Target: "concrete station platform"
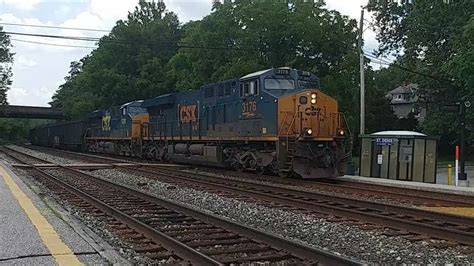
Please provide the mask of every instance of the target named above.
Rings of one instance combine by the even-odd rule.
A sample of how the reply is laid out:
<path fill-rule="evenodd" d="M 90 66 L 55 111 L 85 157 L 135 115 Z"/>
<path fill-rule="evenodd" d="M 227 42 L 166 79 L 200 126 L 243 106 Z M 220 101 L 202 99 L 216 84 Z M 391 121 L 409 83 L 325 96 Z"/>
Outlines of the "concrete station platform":
<path fill-rule="evenodd" d="M 409 181 L 395 180 L 382 178 L 378 178 L 357 176 L 351 176 L 347 175 L 339 178 L 342 180 L 353 181 L 355 182 L 368 183 L 380 185 L 407 188 L 422 190 L 431 191 L 435 191 L 447 193 L 469 195 L 474 196 L 474 187 L 465 187 L 457 186 L 442 184 L 437 184 L 425 183 Z"/>
<path fill-rule="evenodd" d="M 339 179 L 344 180 L 372 184 L 382 185 L 390 187 L 405 188 L 428 191 L 439 192 L 469 196 L 474 197 L 474 187 L 464 187 L 441 184 L 434 184 L 424 183 L 409 181 L 393 180 L 389 179 L 354 176 L 349 176 L 347 175 Z M 419 207 L 428 210 L 435 211 L 459 215 L 474 217 L 474 207 Z M 471 185 L 474 183 L 470 183 Z"/>
<path fill-rule="evenodd" d="M 129 264 L 110 246 L 88 228 L 81 224 L 79 220 L 69 214 L 60 206 L 43 193 L 28 180 L 23 180 L 12 172 L 5 163 L 0 162 L 0 265 L 80 265 Z"/>

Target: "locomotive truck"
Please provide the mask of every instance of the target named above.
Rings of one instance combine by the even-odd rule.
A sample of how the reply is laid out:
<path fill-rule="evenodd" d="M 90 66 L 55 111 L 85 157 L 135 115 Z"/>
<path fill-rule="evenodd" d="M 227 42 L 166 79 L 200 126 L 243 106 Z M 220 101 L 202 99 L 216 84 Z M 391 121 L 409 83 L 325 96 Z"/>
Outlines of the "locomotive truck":
<path fill-rule="evenodd" d="M 321 91 L 318 77 L 308 72 L 289 68 L 272 68 L 249 74 L 237 79 L 228 80 L 203 86 L 198 90 L 161 95 L 152 99 L 131 102 L 104 110 L 95 111 L 82 121 L 55 124 L 32 129 L 30 133 L 32 144 L 67 149 L 80 149 L 87 152 L 108 153 L 139 157 L 157 160 L 233 168 L 238 171 L 270 172 L 283 176 L 297 175 L 303 178 L 331 178 L 344 174 L 351 152 L 344 115 L 338 111 L 338 102 Z"/>

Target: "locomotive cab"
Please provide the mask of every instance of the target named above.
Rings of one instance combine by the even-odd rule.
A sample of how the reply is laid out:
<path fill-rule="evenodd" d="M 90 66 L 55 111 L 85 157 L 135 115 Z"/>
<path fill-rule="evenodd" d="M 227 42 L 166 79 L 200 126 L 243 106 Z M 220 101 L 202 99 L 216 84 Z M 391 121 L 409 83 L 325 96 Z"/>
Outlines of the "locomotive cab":
<path fill-rule="evenodd" d="M 338 108 L 337 101 L 317 89 L 307 89 L 290 95 L 280 97 L 278 106 L 279 112 L 279 128 L 280 152 L 281 161 L 285 158 L 291 158 L 292 171 L 305 178 L 320 177 L 334 177 L 344 174 L 348 159 L 350 154 L 344 150 L 344 141 L 346 137 L 345 123 L 343 114 L 338 112 Z"/>
<path fill-rule="evenodd" d="M 276 158 L 273 171 L 283 176 L 296 174 L 304 178 L 329 178 L 342 175 L 345 171 L 350 152 L 345 151 L 344 141 L 347 136 L 344 117 L 338 110 L 337 101 L 320 90 L 319 79 L 308 72 L 285 68 L 276 68 L 253 73 L 241 78 L 240 83 L 240 95 L 242 99 L 242 116 L 248 120 L 259 116 L 263 117 L 262 135 L 269 134 L 276 136 Z M 268 117 L 273 119 L 264 119 Z"/>

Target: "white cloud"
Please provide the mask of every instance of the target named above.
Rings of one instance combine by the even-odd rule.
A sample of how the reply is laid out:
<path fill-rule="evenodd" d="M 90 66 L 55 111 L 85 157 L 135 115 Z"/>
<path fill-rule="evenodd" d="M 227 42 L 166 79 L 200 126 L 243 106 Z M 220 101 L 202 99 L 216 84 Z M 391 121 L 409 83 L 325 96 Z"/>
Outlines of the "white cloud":
<path fill-rule="evenodd" d="M 191 20 L 198 20 L 207 15 L 211 12 L 212 5 L 212 1 L 202 0 L 193 0 L 195 1 L 189 0 L 185 1 L 171 0 L 165 0 L 165 2 L 167 9 L 175 12 L 178 16 L 181 23 L 187 22 Z"/>
<path fill-rule="evenodd" d="M 14 64 L 18 65 L 19 68 L 31 68 L 37 65 L 37 62 L 34 60 L 33 60 L 21 55 L 17 56 L 15 56 Z"/>
<path fill-rule="evenodd" d="M 73 9 L 69 6 L 67 5 L 63 5 L 61 6 L 54 11 L 55 15 L 58 16 L 65 16 L 69 14 L 72 10 Z"/>
<path fill-rule="evenodd" d="M 327 8 L 337 10 L 342 14 L 351 17 L 349 18 L 356 19 L 359 23 L 361 15 L 361 7 L 368 5 L 368 0 L 326 0 Z M 365 21 L 365 29 L 363 39 L 364 37 L 364 50 L 368 51 L 372 51 L 378 47 L 378 43 L 376 40 L 376 35 L 374 31 L 369 28 L 369 24 L 367 21 L 372 21 L 372 14 L 365 9 L 364 19 Z"/>
<path fill-rule="evenodd" d="M 41 2 L 41 0 L 2 0 L 2 4 L 3 3 L 14 8 L 22 10 L 26 10 L 28 11 L 34 9 L 35 6 Z"/>
<path fill-rule="evenodd" d="M 328 9 L 333 9 L 337 10 L 343 14 L 355 19 L 359 20 L 360 18 L 361 11 L 361 7 L 367 5 L 368 1 L 369 0 L 328 0 L 326 1 Z"/>
<path fill-rule="evenodd" d="M 103 20 L 105 24 L 109 24 L 109 26 L 113 25 L 117 19 L 121 19 L 126 17 L 129 11 L 132 11 L 137 4 L 138 4 L 138 0 L 119 0 L 121 1 L 113 0 L 90 0 L 90 4 L 88 10 L 91 13 L 99 17 Z"/>
<path fill-rule="evenodd" d="M 7 92 L 8 100 L 9 104 L 16 105 L 39 106 L 46 106 L 51 100 L 52 95 L 54 94 L 55 88 L 51 87 L 49 88 L 45 87 L 35 88 L 31 88 L 13 87 Z"/>
<path fill-rule="evenodd" d="M 28 94 L 27 90 L 23 89 L 25 88 L 12 87 L 7 93 L 9 104 L 16 105 L 24 104 L 25 100 L 26 97 L 27 99 Z"/>
<path fill-rule="evenodd" d="M 60 45 L 92 46 L 96 45 L 92 42 L 49 38 L 43 37 L 36 37 L 16 35 L 12 35 L 11 38 L 15 52 L 35 51 L 39 53 L 43 52 L 58 53 L 84 51 L 84 48 L 63 47 Z M 76 18 L 67 21 L 60 25 L 56 25 L 51 22 L 43 22 L 35 18 L 25 17 L 27 18 L 20 18 L 12 14 L 4 14 L 0 15 L 1 21 L 7 23 L 26 24 L 44 26 L 53 26 L 76 27 L 86 24 L 93 28 L 100 24 L 100 20 L 96 17 L 87 13 L 80 13 Z M 72 36 L 86 36 L 99 37 L 103 34 L 98 34 L 97 32 L 87 33 L 75 30 L 63 30 L 32 27 L 23 27 L 7 25 L 4 25 L 4 31 L 18 32 L 30 34 L 57 35 Z M 42 45 L 37 43 L 53 44 L 51 45 Z M 91 49 L 86 50 L 90 51 Z"/>

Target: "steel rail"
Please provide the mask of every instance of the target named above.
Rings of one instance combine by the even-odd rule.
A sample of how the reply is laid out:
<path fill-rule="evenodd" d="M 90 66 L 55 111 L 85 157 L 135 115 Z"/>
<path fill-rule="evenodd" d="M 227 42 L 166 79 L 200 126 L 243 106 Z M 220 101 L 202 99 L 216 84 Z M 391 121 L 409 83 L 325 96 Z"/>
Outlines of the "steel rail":
<path fill-rule="evenodd" d="M 31 169 L 38 174 L 58 185 L 67 191 L 81 198 L 100 209 L 102 211 L 126 224 L 131 228 L 145 235 L 152 240 L 163 245 L 166 249 L 175 251 L 180 258 L 189 260 L 198 265 L 221 265 L 223 264 L 203 254 L 172 238 L 163 233 L 158 231 L 136 219 L 90 195 L 80 190 L 53 176 L 38 168 L 33 166 Z M 13 152 L 23 155 L 32 159 L 35 158 L 50 163 L 47 161 L 36 157 L 32 155 L 17 151 L 7 147 L 3 147 L 9 152 L 5 153 L 20 162 L 27 163 L 11 153 Z M 70 171 L 71 171 L 71 168 L 63 168 Z"/>
<path fill-rule="evenodd" d="M 141 233 L 157 243 L 159 243 L 168 250 L 172 250 L 177 253 L 178 256 L 183 259 L 188 260 L 194 264 L 199 265 L 221 265 L 223 264 L 206 255 L 178 241 L 142 222 L 92 196 L 41 170 L 35 167 L 32 169 L 45 178 L 50 180 L 59 185 L 71 193 L 72 193 L 92 204 L 104 212 L 126 224 L 130 227 Z"/>
<path fill-rule="evenodd" d="M 474 197 L 470 197 L 465 195 L 444 193 L 435 191 L 422 191 L 409 188 L 405 188 L 364 183 L 345 180 L 336 180 L 342 183 L 329 183 L 315 180 L 312 184 L 319 186 L 324 186 L 330 190 L 334 188 L 339 190 L 352 191 L 355 193 L 363 191 L 379 195 L 388 194 L 396 196 L 401 199 L 411 200 L 415 202 L 423 201 L 424 203 L 441 204 L 450 204 L 459 207 L 474 207 Z M 455 197 L 459 199 L 452 199 Z M 357 186 L 351 186 L 352 184 Z"/>
<path fill-rule="evenodd" d="M 112 187 L 133 195 L 137 197 L 167 208 L 171 209 L 189 216 L 218 226 L 245 236 L 252 239 L 256 239 L 265 243 L 269 243 L 273 247 L 287 251 L 295 255 L 300 258 L 311 261 L 316 261 L 323 264 L 334 265 L 350 265 L 359 264 L 358 262 L 344 257 L 333 254 L 329 252 L 285 239 L 275 235 L 252 228 L 212 214 L 202 212 L 190 207 L 184 206 L 142 191 L 119 184 L 70 168 L 63 168 L 76 175 L 91 179 L 104 185 Z"/>
<path fill-rule="evenodd" d="M 472 227 L 474 223 L 474 218 L 399 206 L 385 204 L 329 195 L 313 192 L 306 192 L 298 190 L 278 187 L 273 185 L 256 183 L 256 182 L 240 180 L 238 181 L 211 176 L 172 171 L 168 169 L 160 169 L 159 173 L 140 168 L 128 167 L 118 167 L 125 170 L 132 171 L 154 177 L 164 176 L 174 179 L 179 178 L 189 185 L 189 182 L 198 183 L 205 187 L 233 193 L 237 193 L 252 198 L 256 196 L 267 201 L 276 202 L 290 206 L 302 208 L 316 212 L 339 216 L 382 225 L 388 227 L 420 234 L 429 235 L 436 238 L 451 240 L 461 243 L 474 246 L 474 233 L 450 228 L 444 227 L 445 223 L 450 223 L 455 225 Z M 426 224 L 431 220 L 444 222 L 440 226 L 436 225 Z M 195 179 L 196 176 L 207 179 L 208 181 Z M 415 221 L 406 220 L 412 216 Z"/>
<path fill-rule="evenodd" d="M 278 249 L 282 249 L 304 260 L 313 261 L 326 265 L 361 265 L 358 261 L 350 259 L 319 249 L 285 239 L 275 235 L 265 232 L 210 214 L 205 213 L 189 207 L 186 207 L 141 191 L 99 178 L 72 168 L 60 166 L 60 168 L 77 176 L 81 176 L 102 184 L 111 187 L 166 208 L 171 209 L 189 216 L 215 225 L 221 227 L 252 239 L 267 243 Z M 106 213 L 125 223 L 137 231 L 145 235 L 154 241 L 162 244 L 167 249 L 176 251 L 179 257 L 189 260 L 198 265 L 220 265 L 221 263 L 213 259 L 162 233 L 134 218 L 90 195 L 51 175 L 36 167 L 31 167 L 34 171 L 64 188 L 68 191 L 84 199 L 97 207 Z M 22 154 L 22 152 L 10 149 L 11 151 Z M 9 155 L 21 162 L 20 158 Z M 27 154 L 28 156 L 37 157 Z"/>
<path fill-rule="evenodd" d="M 414 202 L 420 202 L 437 204 L 442 205 L 450 205 L 460 207 L 469 207 L 474 206 L 474 197 L 470 197 L 462 194 L 451 194 L 443 192 L 433 191 L 424 191 L 408 188 L 391 187 L 373 184 L 363 184 L 371 187 L 372 188 L 358 186 L 354 187 L 342 184 L 330 184 L 319 181 L 315 181 L 310 183 L 305 183 L 288 179 L 282 180 L 276 176 L 276 181 L 286 181 L 282 184 L 287 184 L 295 186 L 302 185 L 306 186 L 314 184 L 319 186 L 323 186 L 331 190 L 353 191 L 355 193 L 365 191 L 365 192 L 384 196 L 393 196 L 389 198 L 400 199 L 398 198 L 410 200 Z M 29 147 L 25 145 L 24 147 L 38 150 L 39 151 L 49 151 L 52 153 L 61 153 L 68 157 L 77 159 L 79 157 L 85 160 L 97 162 L 113 161 L 118 162 L 125 162 L 130 163 L 130 161 L 116 158 L 68 151 L 36 146 Z M 346 183 L 359 185 L 362 183 L 358 183 L 344 180 L 341 182 Z M 194 175 L 210 176 L 202 173 L 197 173 Z M 270 182 L 275 181 L 274 176 L 272 179 L 264 180 Z M 138 165 L 146 165 L 135 162 Z M 156 168 L 160 167 L 154 166 Z"/>
<path fill-rule="evenodd" d="M 120 167 L 127 170 L 154 176 L 166 175 L 170 178 L 179 178 L 188 183 L 190 182 L 199 183 L 206 187 L 213 188 L 218 190 L 236 193 L 252 198 L 257 196 L 268 201 L 275 202 L 289 206 L 298 207 L 316 212 L 345 217 L 367 222 L 378 224 L 389 227 L 421 234 L 429 235 L 437 238 L 456 241 L 465 244 L 474 246 L 474 233 L 438 226 L 427 224 L 430 220 L 436 220 L 459 225 L 470 226 L 474 225 L 474 218 L 399 206 L 328 195 L 324 194 L 288 189 L 270 185 L 263 185 L 255 182 L 245 181 L 231 181 L 232 184 L 218 184 L 224 180 L 217 177 L 210 181 L 199 180 L 191 177 L 185 177 L 178 175 L 182 172 L 169 174 L 158 173 L 139 168 Z M 421 218 L 420 222 L 416 222 L 408 220 L 405 216 L 412 216 L 416 218 Z M 241 188 L 245 184 L 248 188 Z M 367 212 L 375 210 L 379 212 Z M 226 182 L 231 180 L 225 179 Z M 403 215 L 398 217 L 395 215 Z"/>

